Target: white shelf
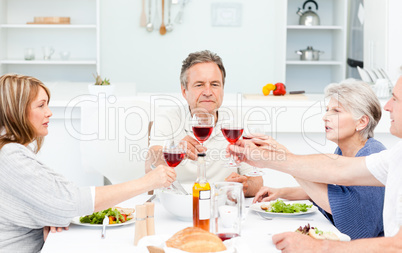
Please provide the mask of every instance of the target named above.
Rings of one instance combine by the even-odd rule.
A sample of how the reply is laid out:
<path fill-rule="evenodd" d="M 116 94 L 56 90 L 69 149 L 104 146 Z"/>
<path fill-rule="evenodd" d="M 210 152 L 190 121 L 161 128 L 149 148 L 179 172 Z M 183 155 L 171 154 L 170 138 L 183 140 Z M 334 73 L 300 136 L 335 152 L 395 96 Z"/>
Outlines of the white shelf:
<path fill-rule="evenodd" d="M 342 65 L 343 63 L 344 62 L 336 61 L 307 61 L 293 60 L 289 60 L 285 62 L 287 63 L 285 64 L 290 65 Z"/>
<path fill-rule="evenodd" d="M 67 29 L 95 29 L 96 27 L 96 25 L 90 25 L 92 24 L 84 25 L 80 25 L 62 24 L 4 24 L 0 25 L 1 28 L 15 28 L 32 29 L 36 28 L 47 29 L 62 29 L 60 28 Z"/>
<path fill-rule="evenodd" d="M 298 25 L 300 16 L 296 14 L 297 9 L 300 8 L 301 0 L 287 0 L 287 9 L 286 13 L 287 17 L 286 34 L 286 59 L 285 63 L 286 75 L 285 81 L 289 90 L 298 90 L 300 86 L 308 93 L 322 93 L 326 85 L 335 82 L 339 82 L 345 79 L 346 69 L 346 65 L 347 45 L 346 41 L 347 35 L 347 19 L 349 0 L 320 0 L 318 3 L 319 8 L 316 12 L 320 19 L 322 25 L 310 26 Z M 312 46 L 316 50 L 324 52 L 324 54 L 319 61 L 301 61 L 300 57 L 295 54 L 295 50 L 305 50 L 307 46 Z"/>
<path fill-rule="evenodd" d="M 288 24 L 287 29 L 292 30 L 341 30 L 344 28 L 341 26 L 313 26 L 295 25 L 289 25 Z"/>
<path fill-rule="evenodd" d="M 23 60 L 2 60 L 1 62 L 0 60 L 0 64 L 8 64 L 13 65 L 11 64 L 20 65 L 94 65 L 97 63 L 96 60 L 35 60 L 31 61 Z"/>
<path fill-rule="evenodd" d="M 100 73 L 100 0 L 4 0 L 0 0 L 0 53 L 0 75 L 7 73 L 22 73 L 26 75 L 33 76 L 45 82 L 51 82 L 60 80 L 74 82 L 88 82 L 93 80 L 92 73 Z M 30 24 L 26 23 L 33 21 L 35 16 L 51 16 L 70 17 L 73 23 L 69 24 Z M 52 47 L 54 51 L 51 60 L 43 60 L 43 47 Z M 24 54 L 28 48 L 33 50 L 36 59 L 31 61 L 24 60 Z M 69 52 L 71 56 L 68 60 L 62 60 L 61 56 L 63 52 Z"/>

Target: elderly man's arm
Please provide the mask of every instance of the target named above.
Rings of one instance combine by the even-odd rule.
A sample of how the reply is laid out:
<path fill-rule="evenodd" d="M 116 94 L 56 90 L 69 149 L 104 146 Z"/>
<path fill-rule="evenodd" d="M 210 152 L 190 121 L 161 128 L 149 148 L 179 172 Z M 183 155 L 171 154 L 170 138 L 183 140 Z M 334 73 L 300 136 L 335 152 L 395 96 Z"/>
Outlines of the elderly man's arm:
<path fill-rule="evenodd" d="M 364 239 L 355 240 L 351 242 L 344 242 L 314 239 L 308 236 L 293 232 L 288 232 L 275 235 L 272 238 L 273 243 L 275 244 L 277 249 L 283 252 L 323 252 L 327 253 L 366 252 L 381 252 L 385 253 L 402 252 L 402 231 L 400 230 L 394 237 L 388 237 Z"/>

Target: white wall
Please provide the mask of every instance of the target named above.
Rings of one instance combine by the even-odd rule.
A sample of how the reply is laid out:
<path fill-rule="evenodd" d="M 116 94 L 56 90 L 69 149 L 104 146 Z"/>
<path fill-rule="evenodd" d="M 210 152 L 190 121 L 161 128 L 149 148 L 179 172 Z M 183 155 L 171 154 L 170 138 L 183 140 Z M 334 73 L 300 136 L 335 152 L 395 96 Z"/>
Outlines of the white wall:
<path fill-rule="evenodd" d="M 139 25 L 142 0 L 102 0 L 101 7 L 101 74 L 115 82 L 135 81 L 138 92 L 179 92 L 179 76 L 182 61 L 190 52 L 207 49 L 218 53 L 223 59 L 227 72 L 226 92 L 260 93 L 263 85 L 267 83 L 283 81 L 285 76 L 284 63 L 286 11 L 286 1 L 270 0 L 231 1 L 191 0 L 185 9 L 184 20 L 183 24 L 175 24 L 174 31 L 163 36 L 156 31 L 149 33 Z M 211 3 L 231 2 L 242 3 L 242 27 L 211 27 Z M 180 6 L 172 4 L 172 19 L 175 18 Z M 168 16 L 165 11 L 165 24 Z M 152 0 L 153 6 L 156 1 Z"/>

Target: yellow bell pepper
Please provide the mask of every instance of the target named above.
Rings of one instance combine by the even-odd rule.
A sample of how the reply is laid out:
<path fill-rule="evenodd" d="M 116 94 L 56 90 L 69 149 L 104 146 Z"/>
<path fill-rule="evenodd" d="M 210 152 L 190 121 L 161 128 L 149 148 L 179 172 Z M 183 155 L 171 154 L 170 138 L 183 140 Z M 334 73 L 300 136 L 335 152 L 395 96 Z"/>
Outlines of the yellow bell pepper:
<path fill-rule="evenodd" d="M 265 96 L 269 95 L 271 91 L 276 89 L 276 86 L 274 84 L 268 83 L 270 84 L 266 84 L 262 89 L 262 91 L 264 95 Z"/>

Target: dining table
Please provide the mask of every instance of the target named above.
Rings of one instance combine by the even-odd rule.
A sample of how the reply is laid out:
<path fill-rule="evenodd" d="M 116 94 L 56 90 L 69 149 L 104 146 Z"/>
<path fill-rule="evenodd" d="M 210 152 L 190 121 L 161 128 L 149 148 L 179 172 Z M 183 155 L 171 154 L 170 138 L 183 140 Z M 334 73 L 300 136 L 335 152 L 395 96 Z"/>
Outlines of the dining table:
<path fill-rule="evenodd" d="M 252 202 L 253 198 L 246 198 L 244 203 L 245 207 L 244 218 L 242 224 L 240 237 L 235 238 L 236 242 L 234 246 L 236 253 L 265 252 L 280 252 L 276 248 L 272 241 L 272 236 L 278 233 L 290 231 L 294 231 L 301 226 L 303 227 L 308 224 L 318 228 L 323 231 L 330 231 L 342 235 L 333 224 L 329 221 L 318 211 L 302 215 L 266 217 L 251 209 Z M 74 224 L 70 224 L 69 229 L 54 233 L 50 233 L 42 249 L 42 253 L 83 252 L 117 252 L 121 253 L 126 252 L 149 252 L 146 246 L 141 245 L 141 239 L 137 246 L 134 245 L 135 229 L 135 222 L 130 224 L 106 228 L 106 233 L 105 238 L 101 238 L 102 226 L 87 226 Z M 177 232 L 185 228 L 193 225 L 192 220 L 183 220 L 168 212 L 157 197 L 153 201 L 155 205 L 154 223 L 155 223 L 155 237 L 162 236 L 160 237 L 168 238 Z M 151 197 L 147 194 L 141 194 L 117 205 L 123 207 L 134 207 L 143 203 Z"/>

